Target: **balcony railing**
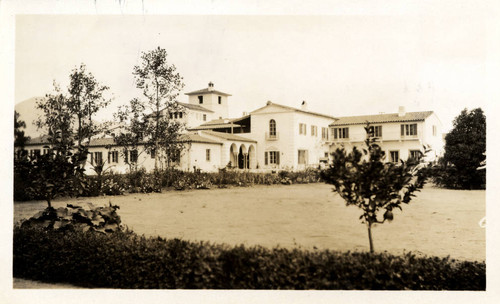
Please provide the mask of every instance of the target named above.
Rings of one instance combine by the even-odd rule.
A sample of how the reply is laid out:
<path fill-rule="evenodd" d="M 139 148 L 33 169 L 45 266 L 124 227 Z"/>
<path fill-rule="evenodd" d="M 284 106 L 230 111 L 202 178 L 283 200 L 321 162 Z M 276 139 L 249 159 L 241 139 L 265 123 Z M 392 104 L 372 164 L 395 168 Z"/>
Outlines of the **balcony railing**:
<path fill-rule="evenodd" d="M 266 132 L 265 135 L 266 140 L 271 141 L 279 140 L 279 132 L 277 132 L 274 134 L 269 134 L 269 132 Z"/>

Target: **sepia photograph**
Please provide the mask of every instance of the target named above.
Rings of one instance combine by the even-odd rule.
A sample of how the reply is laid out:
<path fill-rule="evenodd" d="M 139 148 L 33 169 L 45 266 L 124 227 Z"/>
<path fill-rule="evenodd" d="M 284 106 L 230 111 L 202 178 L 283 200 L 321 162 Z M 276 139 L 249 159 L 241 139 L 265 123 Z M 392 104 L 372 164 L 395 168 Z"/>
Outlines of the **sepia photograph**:
<path fill-rule="evenodd" d="M 492 60 L 494 14 L 499 8 L 490 1 L 387 2 L 379 7 L 365 0 L 355 5 L 347 1 L 315 2 L 310 7 L 297 0 L 291 9 L 282 1 L 249 5 L 211 1 L 163 7 L 148 1 L 89 1 L 63 9 L 40 5 L 21 9 L 6 0 L 1 22 L 10 25 L 9 47 L 2 48 L 11 77 L 2 78 L 2 85 L 10 89 L 3 110 L 9 119 L 5 131 L 5 206 L 5 261 L 9 265 L 3 288 L 19 303 L 36 299 L 31 292 L 63 291 L 89 299 L 137 303 L 143 296 L 180 302 L 249 303 L 329 303 L 334 299 L 362 303 L 387 294 L 386 303 L 436 301 L 465 300 L 469 303 L 492 302 L 495 262 L 491 216 L 491 171 L 497 162 L 491 149 L 490 123 L 494 123 Z M 43 301 L 54 293 L 43 293 Z"/>

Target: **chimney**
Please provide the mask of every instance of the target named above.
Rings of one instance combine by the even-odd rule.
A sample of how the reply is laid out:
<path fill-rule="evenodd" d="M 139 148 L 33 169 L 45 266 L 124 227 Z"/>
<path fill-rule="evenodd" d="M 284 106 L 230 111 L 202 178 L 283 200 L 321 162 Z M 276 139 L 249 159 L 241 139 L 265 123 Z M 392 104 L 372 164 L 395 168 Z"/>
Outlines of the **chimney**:
<path fill-rule="evenodd" d="M 267 105 L 271 105 L 272 103 L 269 99 L 266 104 Z"/>
<path fill-rule="evenodd" d="M 249 113 L 247 111 L 243 111 L 242 116 L 247 116 Z"/>
<path fill-rule="evenodd" d="M 399 106 L 398 117 L 401 117 L 406 115 L 405 107 L 403 106 Z"/>
<path fill-rule="evenodd" d="M 208 87 L 208 91 L 213 91 L 214 89 L 214 84 L 211 82 L 209 82 Z"/>
<path fill-rule="evenodd" d="M 307 111 L 307 102 L 305 101 L 303 101 L 301 105 L 301 110 Z"/>

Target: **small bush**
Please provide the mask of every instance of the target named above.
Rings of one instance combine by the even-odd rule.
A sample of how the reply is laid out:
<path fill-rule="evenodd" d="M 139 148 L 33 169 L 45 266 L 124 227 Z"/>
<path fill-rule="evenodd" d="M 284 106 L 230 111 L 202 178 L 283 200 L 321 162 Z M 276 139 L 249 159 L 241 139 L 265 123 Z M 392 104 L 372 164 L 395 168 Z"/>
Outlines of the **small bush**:
<path fill-rule="evenodd" d="M 88 203 L 81 206 L 75 206 L 68 203 L 67 208 L 61 207 L 56 209 L 51 207 L 46 208 L 45 210 L 41 211 L 29 219 L 22 222 L 22 227 L 38 227 L 47 230 L 80 230 L 85 232 L 89 230 L 106 233 L 116 231 L 121 229 L 120 225 L 121 220 L 116 211 L 120 207 L 109 204 L 107 207 L 95 207 L 92 203 Z"/>
<path fill-rule="evenodd" d="M 83 188 L 81 192 L 76 194 L 77 196 L 90 197 L 105 195 L 121 195 L 127 192 L 132 193 L 144 193 L 161 192 L 162 188 L 172 188 L 178 190 L 197 189 L 226 188 L 230 186 L 241 187 L 246 187 L 256 185 L 266 185 L 283 184 L 288 185 L 306 183 L 314 183 L 320 181 L 319 170 L 310 168 L 302 171 L 288 171 L 284 170 L 277 173 L 257 173 L 233 170 L 221 170 L 217 173 L 188 172 L 172 169 L 162 171 L 148 172 L 143 168 L 137 170 L 126 174 L 107 173 L 100 176 L 93 176 L 83 175 L 82 180 Z M 36 196 L 31 192 L 25 189 L 30 185 L 29 176 L 23 176 L 18 172 L 14 179 L 14 200 L 19 201 L 41 199 L 44 197 Z"/>
<path fill-rule="evenodd" d="M 410 253 L 400 256 L 383 253 L 378 254 L 323 251 L 290 250 L 281 248 L 267 249 L 259 246 L 249 248 L 242 246 L 231 247 L 200 242 L 190 242 L 177 239 L 168 240 L 158 237 L 147 238 L 126 230 L 105 234 L 88 231 L 49 231 L 40 227 L 16 226 L 14 230 L 14 256 L 13 266 L 14 276 L 38 280 L 69 283 L 86 287 L 122 288 L 235 289 L 303 289 L 382 290 L 485 290 L 485 263 L 456 261 L 448 258 L 428 257 L 417 257 Z"/>

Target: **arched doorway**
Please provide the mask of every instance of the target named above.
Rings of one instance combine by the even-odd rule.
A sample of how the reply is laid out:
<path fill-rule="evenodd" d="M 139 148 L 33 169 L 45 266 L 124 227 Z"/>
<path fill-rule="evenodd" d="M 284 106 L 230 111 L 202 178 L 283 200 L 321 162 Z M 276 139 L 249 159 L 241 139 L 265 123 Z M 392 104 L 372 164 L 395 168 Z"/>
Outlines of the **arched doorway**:
<path fill-rule="evenodd" d="M 241 169 L 247 169 L 248 167 L 248 153 L 245 145 L 243 143 L 240 147 L 238 155 L 238 168 Z"/>
<path fill-rule="evenodd" d="M 251 169 L 256 169 L 256 150 L 254 145 L 250 145 L 248 155 L 248 168 Z"/>
<path fill-rule="evenodd" d="M 235 168 L 236 167 L 238 166 L 238 147 L 233 143 L 230 147 L 230 151 L 229 160 L 230 158 L 231 167 Z"/>

